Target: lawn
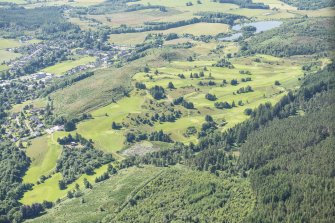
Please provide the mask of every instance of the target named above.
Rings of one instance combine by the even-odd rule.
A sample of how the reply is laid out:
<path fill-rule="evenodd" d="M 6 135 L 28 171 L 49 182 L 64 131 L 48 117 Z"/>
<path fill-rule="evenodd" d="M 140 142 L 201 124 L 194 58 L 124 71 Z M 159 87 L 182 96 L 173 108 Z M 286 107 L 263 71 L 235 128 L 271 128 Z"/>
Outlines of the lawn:
<path fill-rule="evenodd" d="M 60 76 L 64 75 L 67 71 L 71 70 L 71 69 L 81 65 L 85 65 L 91 62 L 93 62 L 97 59 L 95 57 L 87 56 L 88 57 L 79 58 L 81 59 L 71 60 L 65 61 L 43 69 L 44 72 L 55 74 L 59 76 Z"/>

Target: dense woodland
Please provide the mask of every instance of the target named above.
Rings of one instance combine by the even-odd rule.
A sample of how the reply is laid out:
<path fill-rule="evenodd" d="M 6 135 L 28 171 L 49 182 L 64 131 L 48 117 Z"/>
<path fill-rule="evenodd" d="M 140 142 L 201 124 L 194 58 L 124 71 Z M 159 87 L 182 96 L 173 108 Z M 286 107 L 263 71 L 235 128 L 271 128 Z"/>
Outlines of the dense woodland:
<path fill-rule="evenodd" d="M 316 1 L 312 0 L 281 0 L 281 1 L 293 6 L 297 7 L 300 10 L 311 10 L 323 8 L 328 7 L 333 7 L 335 6 L 335 2 L 331 0 L 320 0 Z"/>
<path fill-rule="evenodd" d="M 31 189 L 32 185 L 28 184 L 22 184 L 22 177 L 29 166 L 30 160 L 25 153 L 9 143 L 0 143 L 0 222 L 6 222 L 11 221 L 15 218 L 18 222 L 22 220 L 22 214 L 20 211 L 20 204 L 18 200 L 22 197 L 25 190 Z"/>
<path fill-rule="evenodd" d="M 64 178 L 59 182 L 59 189 L 65 189 L 67 184 L 71 183 L 83 174 L 93 175 L 95 169 L 114 160 L 111 154 L 106 154 L 94 148 L 92 141 L 84 138 L 80 135 L 72 136 L 70 133 L 67 137 L 59 138 L 58 141 L 63 146 L 63 150 L 61 156 L 57 161 L 56 172 L 60 172 Z"/>
<path fill-rule="evenodd" d="M 322 55 L 328 51 L 334 49 L 335 43 L 335 36 L 334 27 L 332 19 L 326 18 L 318 19 L 299 19 L 288 22 L 278 28 L 253 36 L 250 41 L 244 41 L 241 48 L 244 54 L 253 54 L 257 53 L 268 54 L 281 57 L 285 56 L 304 55 L 318 53 Z"/>

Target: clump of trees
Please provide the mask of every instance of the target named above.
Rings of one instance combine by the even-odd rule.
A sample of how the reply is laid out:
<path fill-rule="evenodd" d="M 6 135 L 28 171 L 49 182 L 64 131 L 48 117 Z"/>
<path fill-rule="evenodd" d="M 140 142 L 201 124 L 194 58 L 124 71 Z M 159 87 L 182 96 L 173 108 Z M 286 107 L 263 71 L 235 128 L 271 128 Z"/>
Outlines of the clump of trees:
<path fill-rule="evenodd" d="M 234 68 L 234 67 L 229 60 L 223 58 L 220 60 L 215 64 L 213 64 L 213 66 L 218 67 L 226 67 L 230 69 Z"/>
<path fill-rule="evenodd" d="M 167 143 L 173 142 L 169 135 L 164 133 L 161 129 L 160 131 L 155 131 L 148 134 L 146 133 L 134 132 L 130 132 L 126 133 L 125 137 L 127 143 L 132 143 L 141 141 L 145 140 L 154 141 L 169 142 Z"/>
<path fill-rule="evenodd" d="M 217 100 L 217 98 L 215 94 L 213 94 L 207 93 L 205 96 L 206 99 L 212 101 L 213 101 Z"/>
<path fill-rule="evenodd" d="M 135 85 L 136 88 L 139 89 L 146 89 L 146 85 L 144 83 L 136 82 Z"/>
<path fill-rule="evenodd" d="M 149 91 L 153 98 L 157 100 L 164 99 L 166 97 L 164 88 L 160 86 L 159 86 L 155 85 L 157 86 L 152 87 Z"/>
<path fill-rule="evenodd" d="M 60 172 L 64 178 L 59 181 L 59 188 L 63 190 L 66 186 L 74 181 L 84 173 L 90 175 L 94 173 L 94 169 L 98 168 L 105 164 L 113 161 L 114 159 L 111 154 L 108 154 L 94 148 L 92 142 L 88 140 L 77 134 L 75 139 L 70 135 L 67 137 L 60 140 L 61 142 L 65 143 L 71 140 L 77 140 L 84 143 L 83 147 L 74 149 L 67 146 L 63 146 L 63 150 L 60 158 L 58 159 L 56 167 L 56 172 Z"/>

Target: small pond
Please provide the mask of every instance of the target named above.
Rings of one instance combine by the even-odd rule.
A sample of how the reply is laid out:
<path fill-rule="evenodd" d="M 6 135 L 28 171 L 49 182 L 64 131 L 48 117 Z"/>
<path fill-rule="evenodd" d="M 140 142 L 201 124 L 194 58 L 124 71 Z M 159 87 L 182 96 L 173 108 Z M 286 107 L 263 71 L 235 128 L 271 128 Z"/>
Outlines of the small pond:
<path fill-rule="evenodd" d="M 256 33 L 258 33 L 266 31 L 279 27 L 282 23 L 281 21 L 261 21 L 259 22 L 255 22 L 240 24 L 232 26 L 232 30 L 236 31 L 240 31 L 242 27 L 247 26 L 252 26 L 256 27 Z M 217 40 L 222 41 L 232 41 L 238 39 L 242 34 L 241 32 L 237 32 L 227 37 L 220 38 Z"/>

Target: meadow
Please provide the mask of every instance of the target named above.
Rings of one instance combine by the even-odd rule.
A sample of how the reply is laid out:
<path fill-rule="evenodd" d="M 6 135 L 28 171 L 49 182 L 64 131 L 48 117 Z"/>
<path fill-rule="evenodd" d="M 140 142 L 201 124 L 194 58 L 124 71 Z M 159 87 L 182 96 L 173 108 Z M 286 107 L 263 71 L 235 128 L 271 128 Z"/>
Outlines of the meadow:
<path fill-rule="evenodd" d="M 7 49 L 12 48 L 23 46 L 28 44 L 35 43 L 39 42 L 40 41 L 35 39 L 22 43 L 18 40 L 14 39 L 8 39 L 0 38 L 0 63 L 3 63 L 1 62 L 12 60 L 21 56 L 22 56 L 22 54 L 13 52 L 7 51 Z M 0 70 L 9 68 L 4 66 L 0 68 Z"/>
<path fill-rule="evenodd" d="M 60 76 L 64 75 L 67 71 L 71 70 L 71 69 L 81 65 L 85 65 L 96 60 L 96 58 L 91 56 L 86 56 L 81 58 L 72 60 L 68 60 L 43 69 L 44 72 L 55 74 L 55 75 Z"/>

